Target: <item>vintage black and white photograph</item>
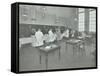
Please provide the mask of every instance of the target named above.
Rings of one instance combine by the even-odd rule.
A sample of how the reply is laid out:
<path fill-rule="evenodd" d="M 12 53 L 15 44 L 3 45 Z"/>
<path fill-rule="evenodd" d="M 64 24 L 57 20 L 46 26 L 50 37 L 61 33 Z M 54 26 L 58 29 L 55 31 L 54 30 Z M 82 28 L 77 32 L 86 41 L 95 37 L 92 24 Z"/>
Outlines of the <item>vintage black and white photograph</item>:
<path fill-rule="evenodd" d="M 89 8 L 81 7 L 72 7 L 68 6 L 64 7 L 57 6 L 35 5 L 20 4 L 19 7 L 19 50 L 19 71 L 30 71 L 47 70 L 68 69 L 83 68 L 87 68 L 96 67 L 96 18 L 96 10 L 95 8 L 87 7 Z"/>

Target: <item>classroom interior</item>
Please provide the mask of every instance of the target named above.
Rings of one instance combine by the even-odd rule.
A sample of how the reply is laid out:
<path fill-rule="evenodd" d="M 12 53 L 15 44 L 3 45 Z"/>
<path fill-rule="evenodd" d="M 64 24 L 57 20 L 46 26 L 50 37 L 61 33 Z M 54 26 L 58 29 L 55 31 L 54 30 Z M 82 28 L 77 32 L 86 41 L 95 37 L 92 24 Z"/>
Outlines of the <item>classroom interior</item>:
<path fill-rule="evenodd" d="M 19 70 L 22 71 L 30 71 L 43 70 L 62 69 L 82 68 L 95 67 L 96 67 L 96 9 L 92 8 L 87 8 L 69 7 L 62 7 L 56 6 L 58 7 L 52 6 L 33 5 L 20 5 L 19 8 Z M 41 41 L 40 39 L 40 44 L 39 46 L 38 40 L 36 36 L 36 32 L 38 31 L 42 32 L 42 36 Z M 49 34 L 52 30 L 53 35 L 49 36 Z M 54 40 L 52 40 L 50 42 L 50 38 Z M 41 35 L 39 35 L 39 39 L 41 36 Z"/>

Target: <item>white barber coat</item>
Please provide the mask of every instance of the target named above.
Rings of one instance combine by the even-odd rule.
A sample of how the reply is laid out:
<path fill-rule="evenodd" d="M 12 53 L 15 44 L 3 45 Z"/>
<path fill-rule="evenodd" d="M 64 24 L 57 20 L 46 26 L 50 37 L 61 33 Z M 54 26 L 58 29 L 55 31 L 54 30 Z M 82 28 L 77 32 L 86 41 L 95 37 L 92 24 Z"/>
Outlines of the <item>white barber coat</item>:
<path fill-rule="evenodd" d="M 35 35 L 37 42 L 37 46 L 39 46 L 43 45 L 43 33 L 41 31 L 37 31 L 35 34 Z"/>

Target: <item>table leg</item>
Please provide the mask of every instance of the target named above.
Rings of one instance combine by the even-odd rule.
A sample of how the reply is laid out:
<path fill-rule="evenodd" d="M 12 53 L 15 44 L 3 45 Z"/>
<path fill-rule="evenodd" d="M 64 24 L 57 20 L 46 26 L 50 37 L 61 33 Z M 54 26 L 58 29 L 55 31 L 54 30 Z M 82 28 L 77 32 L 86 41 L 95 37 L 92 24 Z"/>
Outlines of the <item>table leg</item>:
<path fill-rule="evenodd" d="M 59 61 L 61 56 L 60 53 L 60 47 L 59 49 Z"/>
<path fill-rule="evenodd" d="M 46 53 L 46 61 L 45 59 L 46 70 L 48 69 L 48 53 Z"/>
<path fill-rule="evenodd" d="M 78 55 L 80 55 L 81 49 L 80 50 L 80 45 L 78 45 Z"/>
<path fill-rule="evenodd" d="M 68 46 L 66 43 L 65 51 L 67 52 Z"/>
<path fill-rule="evenodd" d="M 74 49 L 75 49 L 74 45 L 72 45 L 73 47 L 73 56 L 74 54 Z"/>
<path fill-rule="evenodd" d="M 40 53 L 40 65 L 41 63 L 41 51 Z"/>
<path fill-rule="evenodd" d="M 86 55 L 85 46 L 83 43 L 82 54 L 82 55 Z"/>
<path fill-rule="evenodd" d="M 75 55 L 75 54 L 76 50 L 75 52 L 76 48 L 76 45 L 72 45 L 73 47 L 73 55 Z"/>
<path fill-rule="evenodd" d="M 86 55 L 85 44 L 84 42 L 83 46 L 85 47 L 83 47 L 85 55 Z"/>

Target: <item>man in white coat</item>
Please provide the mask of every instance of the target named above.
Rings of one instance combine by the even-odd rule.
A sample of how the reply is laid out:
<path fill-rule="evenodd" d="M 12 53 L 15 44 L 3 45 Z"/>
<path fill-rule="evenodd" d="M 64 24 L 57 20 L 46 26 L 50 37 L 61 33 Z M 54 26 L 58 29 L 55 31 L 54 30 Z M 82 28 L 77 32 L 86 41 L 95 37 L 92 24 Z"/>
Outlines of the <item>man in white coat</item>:
<path fill-rule="evenodd" d="M 52 31 L 52 30 L 51 28 L 48 32 L 49 38 L 49 42 L 52 42 L 56 40 L 56 36 Z"/>
<path fill-rule="evenodd" d="M 43 34 L 39 28 L 37 32 L 36 30 L 35 36 L 37 41 L 37 46 L 39 46 L 43 45 Z"/>
<path fill-rule="evenodd" d="M 69 38 L 69 30 L 67 29 L 63 32 L 62 37 L 62 38 L 65 37 L 65 38 Z"/>

